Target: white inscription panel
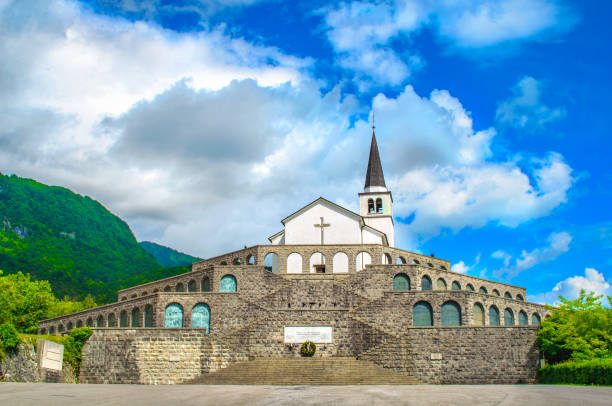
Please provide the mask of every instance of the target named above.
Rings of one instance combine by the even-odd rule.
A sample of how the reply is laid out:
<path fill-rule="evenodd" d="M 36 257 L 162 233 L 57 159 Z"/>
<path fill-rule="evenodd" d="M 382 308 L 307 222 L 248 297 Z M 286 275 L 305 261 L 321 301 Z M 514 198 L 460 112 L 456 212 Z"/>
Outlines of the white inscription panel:
<path fill-rule="evenodd" d="M 48 369 L 56 370 L 61 371 L 62 369 L 63 354 L 64 346 L 50 341 L 45 340 L 42 341 L 43 347 L 42 360 L 41 367 Z"/>
<path fill-rule="evenodd" d="M 284 343 L 302 343 L 306 341 L 311 341 L 315 343 L 333 343 L 332 338 L 333 328 L 330 326 L 301 326 L 297 327 L 285 327 L 284 332 Z"/>

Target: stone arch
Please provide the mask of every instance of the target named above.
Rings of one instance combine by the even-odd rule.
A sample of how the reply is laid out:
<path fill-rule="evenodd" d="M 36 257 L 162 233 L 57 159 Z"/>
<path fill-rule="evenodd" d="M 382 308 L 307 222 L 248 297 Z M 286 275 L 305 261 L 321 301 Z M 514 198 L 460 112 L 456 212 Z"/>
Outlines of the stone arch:
<path fill-rule="evenodd" d="M 504 325 L 507 326 L 513 326 L 515 325 L 514 312 L 512 309 L 508 308 L 507 307 L 504 311 Z"/>
<path fill-rule="evenodd" d="M 141 296 L 145 296 L 149 293 L 147 291 L 143 291 L 145 292 L 142 292 Z"/>
<path fill-rule="evenodd" d="M 485 324 L 484 306 L 480 303 L 475 303 L 473 307 L 473 325 L 478 326 L 484 326 Z"/>
<path fill-rule="evenodd" d="M 164 328 L 183 328 L 183 308 L 180 304 L 176 303 L 171 303 L 166 306 L 164 313 Z"/>
<path fill-rule="evenodd" d="M 443 271 L 447 270 L 446 266 L 442 265 L 440 265 L 439 268 L 441 270 L 445 270 Z"/>
<path fill-rule="evenodd" d="M 525 326 L 523 325 L 528 325 L 528 317 L 526 312 L 522 310 L 520 310 L 518 315 L 519 325 Z"/>
<path fill-rule="evenodd" d="M 426 266 L 430 268 L 433 268 L 433 264 L 431 263 L 427 263 Z"/>
<path fill-rule="evenodd" d="M 108 327 L 117 327 L 117 323 L 116 318 L 114 313 L 110 313 L 108 316 L 107 323 Z"/>
<path fill-rule="evenodd" d="M 333 257 L 333 273 L 348 273 L 349 271 L 349 259 L 346 253 L 342 252 L 337 252 Z"/>
<path fill-rule="evenodd" d="M 447 286 L 446 281 L 442 278 L 438 278 L 438 279 L 436 282 L 436 290 L 447 290 Z"/>
<path fill-rule="evenodd" d="M 46 328 L 41 328 L 40 330 L 40 334 L 42 335 L 46 335 L 47 333 L 47 332 Z"/>
<path fill-rule="evenodd" d="M 461 307 L 457 302 L 453 301 L 447 301 L 442 305 L 441 310 L 441 316 L 442 326 L 461 326 Z"/>
<path fill-rule="evenodd" d="M 210 308 L 207 304 L 203 303 L 198 303 L 193 307 L 192 312 L 191 323 L 191 327 L 196 328 L 206 328 L 206 333 L 210 333 Z"/>
<path fill-rule="evenodd" d="M 295 252 L 290 254 L 287 258 L 287 273 L 290 274 L 297 274 L 302 273 L 302 256 L 298 253 Z"/>
<path fill-rule="evenodd" d="M 227 261 L 222 261 L 221 260 L 220 265 L 224 266 L 228 265 Z"/>
<path fill-rule="evenodd" d="M 171 286 L 167 286 L 164 288 L 164 292 L 171 292 Z"/>
<path fill-rule="evenodd" d="M 153 306 L 149 304 L 145 306 L 144 315 L 144 327 L 146 328 L 153 327 Z"/>
<path fill-rule="evenodd" d="M 541 323 L 541 319 L 540 315 L 536 312 L 532 314 L 531 323 L 533 325 L 540 325 Z"/>
<path fill-rule="evenodd" d="M 241 265 L 241 259 L 239 258 L 235 258 L 232 260 L 232 264 L 235 265 Z"/>
<path fill-rule="evenodd" d="M 246 259 L 247 265 L 255 265 L 255 258 L 253 254 L 249 254 Z"/>
<path fill-rule="evenodd" d="M 315 270 L 316 266 L 324 266 L 326 262 L 325 257 L 322 253 L 318 252 L 316 252 L 311 255 L 310 260 L 310 264 L 309 269 L 310 273 L 315 273 L 316 269 Z"/>
<path fill-rule="evenodd" d="M 50 335 L 54 335 L 55 333 L 55 328 L 54 326 L 50 326 L 49 329 L 49 333 Z"/>
<path fill-rule="evenodd" d="M 105 327 L 104 323 L 104 319 L 103 315 L 99 315 L 96 320 L 96 327 L 99 328 Z"/>
<path fill-rule="evenodd" d="M 371 214 L 375 213 L 375 207 L 374 200 L 371 198 L 369 198 L 368 201 L 368 213 Z"/>
<path fill-rule="evenodd" d="M 183 283 L 178 283 L 175 288 L 175 291 L 178 292 L 184 292 L 184 287 Z"/>
<path fill-rule="evenodd" d="M 413 259 L 412 262 L 414 265 L 420 265 L 420 261 L 416 260 L 418 259 Z"/>
<path fill-rule="evenodd" d="M 517 294 L 516 296 L 516 300 L 523 301 L 524 301 L 524 299 L 522 295 L 521 294 Z"/>
<path fill-rule="evenodd" d="M 383 212 L 383 203 L 381 198 L 377 198 L 375 202 L 376 206 L 376 213 L 378 214 L 382 214 Z"/>
<path fill-rule="evenodd" d="M 432 282 L 430 277 L 426 275 L 423 275 L 421 279 L 421 290 L 432 290 Z"/>
<path fill-rule="evenodd" d="M 428 302 L 424 301 L 418 301 L 413 307 L 413 326 L 433 326 L 433 311 L 431 306 Z"/>
<path fill-rule="evenodd" d="M 140 317 L 141 319 L 141 313 L 139 308 L 137 307 L 136 307 L 132 309 L 131 316 L 131 327 L 141 327 L 141 322 Z"/>
<path fill-rule="evenodd" d="M 130 298 L 133 299 L 138 297 L 139 296 L 135 293 L 131 295 Z"/>
<path fill-rule="evenodd" d="M 264 265 L 265 269 L 275 274 L 279 274 L 279 259 L 278 254 L 277 254 L 273 252 L 269 252 L 264 258 Z"/>
<path fill-rule="evenodd" d="M 222 292 L 236 292 L 237 290 L 237 281 L 235 277 L 235 276 L 229 274 L 224 276 L 223 276 L 220 281 L 220 287 L 219 291 Z"/>
<path fill-rule="evenodd" d="M 128 299 L 127 296 L 123 296 L 121 299 L 121 301 L 126 301 Z"/>
<path fill-rule="evenodd" d="M 401 265 L 407 264 L 407 263 L 406 259 L 402 256 L 398 256 L 396 260 L 396 264 Z"/>
<path fill-rule="evenodd" d="M 356 273 L 365 269 L 366 265 L 370 265 L 372 262 L 372 258 L 370 254 L 368 252 L 362 251 L 357 254 L 356 259 Z"/>
<path fill-rule="evenodd" d="M 196 292 L 197 290 L 197 285 L 195 280 L 193 279 L 189 281 L 187 287 L 188 292 Z"/>
<path fill-rule="evenodd" d="M 64 330 L 64 326 L 61 324 L 59 324 L 58 327 L 58 333 L 62 333 Z"/>
<path fill-rule="evenodd" d="M 74 324 L 72 322 L 68 322 L 66 329 L 67 327 L 67 331 L 69 331 L 73 329 L 74 328 Z"/>
<path fill-rule="evenodd" d="M 393 290 L 396 291 L 406 291 L 411 289 L 410 279 L 409 276 L 404 273 L 398 273 L 400 274 L 396 274 L 393 280 Z"/>
<path fill-rule="evenodd" d="M 381 259 L 381 263 L 385 265 L 389 265 L 392 264 L 392 258 L 390 254 L 388 253 L 383 253 Z"/>
<path fill-rule="evenodd" d="M 475 290 L 474 286 L 470 283 L 469 282 L 466 286 L 466 290 L 474 292 Z"/>
<path fill-rule="evenodd" d="M 122 310 L 120 314 L 119 321 L 119 327 L 128 327 L 128 319 L 127 312 L 126 310 Z"/>
<path fill-rule="evenodd" d="M 489 309 L 489 325 L 494 326 L 499 326 L 500 324 L 500 316 L 498 308 L 494 305 L 491 305 Z"/>
<path fill-rule="evenodd" d="M 461 290 L 461 286 L 459 282 L 457 281 L 453 281 L 451 285 L 451 290 Z"/>
<path fill-rule="evenodd" d="M 89 317 L 86 321 L 86 326 L 89 327 L 93 327 L 93 321 L 92 317 Z"/>
<path fill-rule="evenodd" d="M 206 276 L 202 279 L 201 284 L 201 291 L 204 292 L 210 292 L 211 290 L 210 278 L 207 276 Z"/>
<path fill-rule="evenodd" d="M 497 289 L 493 289 L 492 293 L 497 296 L 501 296 L 499 291 Z"/>
<path fill-rule="evenodd" d="M 83 327 L 83 323 L 82 320 L 78 320 L 76 324 L 76 327 L 79 328 Z"/>
<path fill-rule="evenodd" d="M 488 292 L 486 288 L 487 287 L 481 286 L 479 289 L 479 293 L 486 294 L 488 294 Z"/>
<path fill-rule="evenodd" d="M 159 291 L 159 289 L 157 288 L 153 290 L 153 293 L 158 293 Z"/>
<path fill-rule="evenodd" d="M 504 295 L 505 299 L 506 298 L 512 299 L 513 298 L 511 293 L 507 291 L 506 291 Z"/>

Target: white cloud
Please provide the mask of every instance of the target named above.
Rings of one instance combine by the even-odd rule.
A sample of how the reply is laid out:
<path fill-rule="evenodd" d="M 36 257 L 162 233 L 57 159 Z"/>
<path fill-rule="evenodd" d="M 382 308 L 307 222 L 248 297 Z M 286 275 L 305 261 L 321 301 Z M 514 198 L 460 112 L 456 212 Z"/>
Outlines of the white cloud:
<path fill-rule="evenodd" d="M 566 116 L 566 110 L 562 107 L 550 107 L 545 105 L 541 99 L 541 90 L 542 84 L 538 81 L 528 76 L 521 79 L 513 89 L 514 97 L 508 99 L 500 103 L 496 112 L 496 119 L 498 123 L 526 130 L 538 130 L 548 123 L 562 119 Z"/>
<path fill-rule="evenodd" d="M 537 248 L 530 251 L 523 250 L 518 258 L 514 258 L 509 254 L 502 251 L 496 251 L 491 256 L 496 259 L 502 259 L 504 262 L 504 267 L 493 271 L 493 275 L 497 277 L 505 275 L 507 279 L 512 279 L 520 273 L 534 267 L 539 264 L 549 262 L 555 259 L 569 250 L 569 246 L 572 240 L 572 236 L 567 232 L 559 232 L 555 233 L 551 233 L 547 239 L 548 246 Z"/>
<path fill-rule="evenodd" d="M 473 264 L 469 265 L 465 264 L 463 260 L 453 264 L 451 270 L 458 273 L 465 274 L 475 269 L 478 264 L 480 263 L 480 257 L 481 259 L 480 253 L 475 259 Z"/>
<path fill-rule="evenodd" d="M 578 297 L 582 288 L 587 292 L 593 292 L 597 295 L 612 295 L 612 286 L 610 280 L 606 280 L 604 274 L 593 268 L 585 268 L 585 272 L 584 276 L 578 275 L 571 277 L 557 283 L 552 291 L 528 296 L 528 300 L 533 302 L 552 304 L 558 302 L 558 297 L 561 296 L 567 299 L 574 299 Z M 604 298 L 603 302 L 605 305 L 608 301 Z"/>

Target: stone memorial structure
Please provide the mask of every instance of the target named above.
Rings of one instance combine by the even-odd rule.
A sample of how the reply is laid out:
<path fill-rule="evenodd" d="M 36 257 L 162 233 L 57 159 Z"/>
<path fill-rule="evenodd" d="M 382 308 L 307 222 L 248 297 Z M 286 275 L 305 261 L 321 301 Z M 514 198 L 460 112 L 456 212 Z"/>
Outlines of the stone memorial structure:
<path fill-rule="evenodd" d="M 188 273 L 118 291 L 118 302 L 39 322 L 40 333 L 63 334 L 78 326 L 91 326 L 95 332 L 84 347 L 80 381 L 98 383 L 181 383 L 214 374 L 233 364 L 265 359 L 289 360 L 300 356 L 300 344 L 307 339 L 318 343 L 313 362 L 340 360 L 353 368 L 348 372 L 358 374 L 359 362 L 369 362 L 417 381 L 431 383 L 512 383 L 533 381 L 540 361 L 535 342 L 539 321 L 550 313 L 544 306 L 526 302 L 524 288 L 452 272 L 450 261 L 394 248 L 393 198 L 386 186 L 375 136 L 373 131 L 364 190 L 358 194 L 360 211 L 356 213 L 321 197 L 282 220 L 283 229 L 269 238 L 270 244 L 253 246 L 194 263 Z M 240 375 L 235 375 L 233 383 L 240 383 Z"/>

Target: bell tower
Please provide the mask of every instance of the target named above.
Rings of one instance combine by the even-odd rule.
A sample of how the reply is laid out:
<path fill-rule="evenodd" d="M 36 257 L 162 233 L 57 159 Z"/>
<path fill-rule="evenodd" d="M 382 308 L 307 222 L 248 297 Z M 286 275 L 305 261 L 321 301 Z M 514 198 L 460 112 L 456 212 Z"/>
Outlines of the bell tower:
<path fill-rule="evenodd" d="M 363 193 L 359 193 L 360 207 L 360 215 L 364 218 L 366 225 L 385 233 L 390 247 L 394 247 L 394 228 L 392 204 L 392 194 L 387 188 L 385 182 L 379 153 L 375 133 L 375 126 L 372 124 L 372 137 L 368 164 L 366 174 L 364 189 Z"/>

